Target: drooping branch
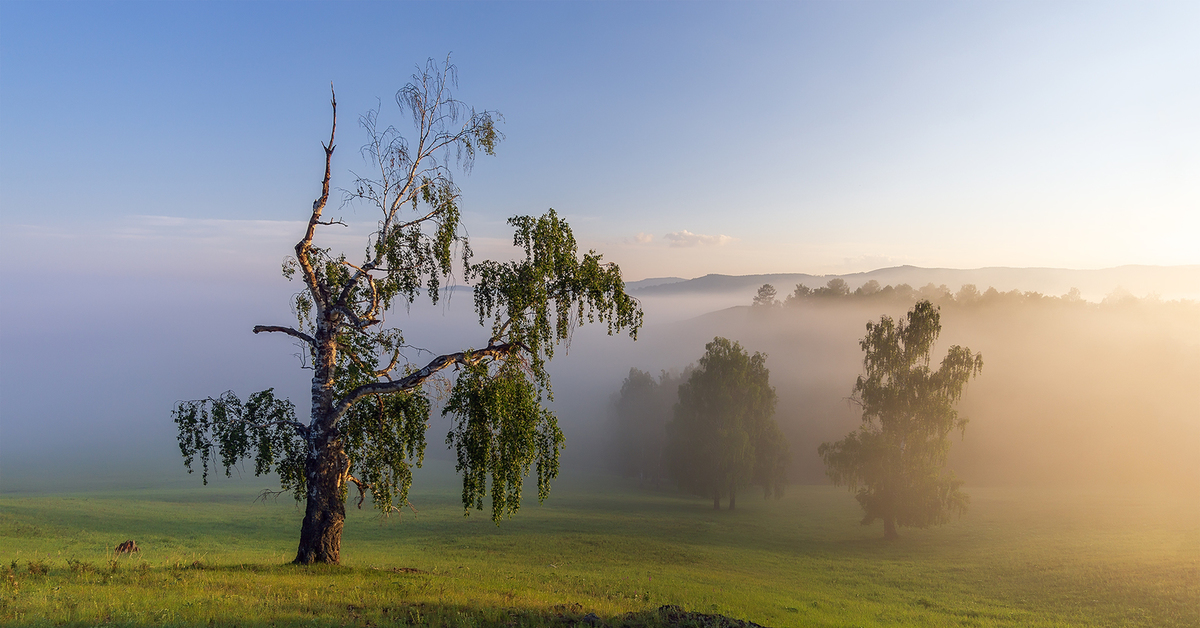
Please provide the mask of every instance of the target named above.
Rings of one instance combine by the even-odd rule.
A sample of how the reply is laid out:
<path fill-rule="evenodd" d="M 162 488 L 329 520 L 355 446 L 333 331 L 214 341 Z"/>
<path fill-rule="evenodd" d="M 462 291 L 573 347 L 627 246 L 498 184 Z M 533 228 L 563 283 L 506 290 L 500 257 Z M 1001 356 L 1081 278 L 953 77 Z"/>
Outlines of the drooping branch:
<path fill-rule="evenodd" d="M 316 343 L 314 338 L 304 333 L 290 327 L 280 326 L 256 325 L 252 331 L 256 334 L 264 332 L 275 332 L 284 333 L 303 340 L 311 345 L 315 346 Z"/>
<path fill-rule="evenodd" d="M 367 395 L 396 393 L 416 388 L 436 373 L 455 364 L 468 365 L 476 363 L 485 358 L 499 359 L 517 350 L 527 350 L 521 343 L 501 343 L 490 345 L 484 349 L 458 352 L 439 356 L 435 358 L 424 367 L 402 378 L 390 381 L 365 384 L 354 389 L 338 402 L 334 411 L 334 416 L 339 417 L 357 400 Z"/>
<path fill-rule="evenodd" d="M 249 427 L 255 429 L 264 429 L 276 426 L 288 426 L 294 428 L 299 436 L 306 436 L 309 432 L 309 427 L 297 421 L 285 420 L 276 421 L 259 424 L 255 424 L 242 420 Z"/>

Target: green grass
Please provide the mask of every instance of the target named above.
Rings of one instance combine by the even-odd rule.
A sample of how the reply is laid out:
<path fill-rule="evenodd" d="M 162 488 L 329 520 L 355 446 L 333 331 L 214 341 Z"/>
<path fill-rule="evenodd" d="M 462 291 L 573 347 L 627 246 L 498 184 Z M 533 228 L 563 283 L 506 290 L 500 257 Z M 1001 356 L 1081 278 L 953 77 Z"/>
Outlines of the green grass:
<path fill-rule="evenodd" d="M 479 512 L 464 520 L 454 487 L 443 484 L 411 496 L 419 511 L 383 521 L 371 510 L 351 510 L 344 535 L 341 567 L 301 568 L 283 564 L 293 556 L 302 512 L 288 499 L 256 504 L 254 489 L 227 483 L 219 487 L 0 496 L 0 623 L 8 625 L 506 625 L 541 625 L 574 621 L 590 611 L 611 622 L 667 604 L 780 626 L 1200 626 L 1200 501 L 1194 493 L 1083 492 L 1075 490 L 974 488 L 969 515 L 954 524 L 926 530 L 901 529 L 900 542 L 883 542 L 880 528 L 858 526 L 859 510 L 848 492 L 830 487 L 793 487 L 780 503 L 745 494 L 736 512 L 713 512 L 708 502 L 662 492 L 560 485 L 545 505 L 530 504 L 499 528 Z M 143 552 L 114 560 L 110 549 L 125 539 L 135 539 Z"/>

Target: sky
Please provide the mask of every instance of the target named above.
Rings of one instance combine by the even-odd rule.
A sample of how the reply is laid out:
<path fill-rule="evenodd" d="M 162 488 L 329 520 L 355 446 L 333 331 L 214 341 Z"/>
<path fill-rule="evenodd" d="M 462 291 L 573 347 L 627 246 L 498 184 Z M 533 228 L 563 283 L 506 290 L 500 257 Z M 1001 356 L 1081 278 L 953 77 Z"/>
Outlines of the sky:
<path fill-rule="evenodd" d="M 354 119 L 377 105 L 385 121 L 401 122 L 391 98 L 425 59 L 450 56 L 459 69 L 461 100 L 504 115 L 500 151 L 460 178 L 468 228 L 484 251 L 505 255 L 506 217 L 555 208 L 571 222 L 581 242 L 621 264 L 627 278 L 782 272 L 844 273 L 902 264 L 962 268 L 989 266 L 1099 268 L 1128 264 L 1200 264 L 1200 46 L 1200 5 L 1193 2 L 434 3 L 3 3 L 0 8 L 0 121 L 4 267 L 12 274 L 50 266 L 108 275 L 240 272 L 272 277 L 318 189 L 332 81 L 342 114 L 333 184 L 349 186 L 365 136 Z M 345 207 L 345 218 L 368 226 L 374 219 L 364 208 Z"/>
<path fill-rule="evenodd" d="M 504 115 L 498 152 L 459 176 L 465 224 L 479 258 L 512 256 L 507 217 L 555 209 L 571 223 L 580 244 L 621 265 L 626 279 L 723 274 L 860 272 L 887 266 L 1104 268 L 1128 264 L 1200 265 L 1200 2 L 525 2 L 519 3 L 223 2 L 73 3 L 0 1 L 0 382 L 0 482 L 14 456 L 61 463 L 63 439 L 90 448 L 91 459 L 131 457 L 134 443 L 174 446 L 168 409 L 177 401 L 234 389 L 241 395 L 273 385 L 285 396 L 303 400 L 307 383 L 287 339 L 253 337 L 251 325 L 289 323 L 288 297 L 298 289 L 278 274 L 319 191 L 330 121 L 329 89 L 335 87 L 340 113 L 333 185 L 347 188 L 366 165 L 358 151 L 366 136 L 355 120 L 376 106 L 384 122 L 402 124 L 392 97 L 427 59 L 451 59 L 458 68 L 460 100 Z M 364 207 L 338 204 L 329 211 L 351 227 L 323 232 L 318 243 L 358 253 L 375 217 Z M 445 351 L 462 349 L 461 329 L 414 310 L 406 329 L 416 341 Z"/>

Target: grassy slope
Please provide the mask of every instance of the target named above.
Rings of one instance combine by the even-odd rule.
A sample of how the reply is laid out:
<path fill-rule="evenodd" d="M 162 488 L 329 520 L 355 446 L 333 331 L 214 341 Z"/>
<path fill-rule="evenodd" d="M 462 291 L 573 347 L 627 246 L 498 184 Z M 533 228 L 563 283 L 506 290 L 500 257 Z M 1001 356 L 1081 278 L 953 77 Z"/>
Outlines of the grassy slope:
<path fill-rule="evenodd" d="M 1200 625 L 1200 501 L 1195 494 L 1102 494 L 1062 490 L 974 488 L 972 511 L 960 522 L 930 530 L 903 530 L 901 542 L 885 543 L 878 527 L 859 527 L 857 506 L 846 492 L 830 487 L 793 487 L 781 503 L 745 495 L 737 512 L 713 512 L 704 501 L 645 491 L 560 487 L 545 505 L 532 504 L 498 528 L 479 512 L 464 520 L 455 491 L 446 485 L 412 496 L 420 512 L 381 522 L 372 510 L 351 511 L 344 538 L 342 568 L 302 569 L 281 565 L 293 555 L 301 514 L 286 497 L 273 504 L 254 503 L 251 489 L 219 487 L 97 493 L 0 496 L 0 566 L 18 565 L 0 583 L 0 623 L 156 624 L 359 625 L 423 622 L 456 625 L 544 622 L 562 612 L 610 617 L 672 603 L 700 612 L 717 612 L 771 626 L 929 626 Z M 142 554 L 109 567 L 109 549 L 127 538 L 138 540 Z M 30 574 L 29 562 L 48 565 L 49 575 Z M 428 573 L 396 572 L 394 568 L 414 568 Z"/>

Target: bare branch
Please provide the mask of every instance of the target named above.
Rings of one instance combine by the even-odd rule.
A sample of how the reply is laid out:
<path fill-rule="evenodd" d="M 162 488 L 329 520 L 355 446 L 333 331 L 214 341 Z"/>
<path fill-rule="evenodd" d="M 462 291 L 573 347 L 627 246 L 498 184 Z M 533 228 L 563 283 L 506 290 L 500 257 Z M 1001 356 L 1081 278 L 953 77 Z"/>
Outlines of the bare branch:
<path fill-rule="evenodd" d="M 284 333 L 295 337 L 315 346 L 315 339 L 304 333 L 289 327 L 283 326 L 276 326 L 256 325 L 252 331 L 256 334 L 264 332 L 275 332 Z"/>
<path fill-rule="evenodd" d="M 399 349 L 394 351 L 390 364 L 385 369 L 376 370 L 371 368 L 354 352 L 344 347 L 342 350 L 346 356 L 366 372 L 370 373 L 377 377 L 386 377 L 390 380 L 388 373 L 396 367 L 398 363 L 400 355 Z"/>
<path fill-rule="evenodd" d="M 369 484 L 367 484 L 357 479 L 351 474 L 347 472 L 347 479 L 356 485 L 359 495 L 357 503 L 357 507 L 361 510 L 365 497 L 365 491 L 374 488 Z"/>
<path fill-rule="evenodd" d="M 424 367 L 400 379 L 362 385 L 351 391 L 336 404 L 333 415 L 339 418 L 355 401 L 364 396 L 374 394 L 386 394 L 410 390 L 419 386 L 434 374 L 454 364 L 470 365 L 486 358 L 498 359 L 504 357 L 517 350 L 529 350 L 520 343 L 490 344 L 487 348 L 474 351 L 464 351 L 436 357 Z"/>
<path fill-rule="evenodd" d="M 331 82 L 331 105 L 333 112 L 329 144 L 322 144 L 326 157 L 326 165 L 323 179 L 321 196 L 314 201 L 312 212 L 304 238 L 295 245 L 296 258 L 301 267 L 306 282 L 318 308 L 323 309 L 327 306 L 328 298 L 325 287 L 319 281 L 315 271 L 308 257 L 315 231 L 315 227 L 321 223 L 321 214 L 328 200 L 331 174 L 331 160 L 334 149 L 334 140 L 336 129 L 336 96 Z"/>
<path fill-rule="evenodd" d="M 365 314 L 368 321 L 360 325 L 357 315 L 350 313 L 350 317 L 355 323 L 355 327 L 360 330 L 373 324 L 380 322 L 374 318 L 379 306 L 378 292 L 375 283 L 375 278 L 370 272 L 375 269 L 376 261 L 369 261 L 360 267 L 344 260 L 340 263 L 355 269 L 355 273 L 346 284 L 335 303 L 335 307 L 340 307 L 349 313 L 349 309 L 346 307 L 346 301 L 353 287 L 365 276 L 372 293 L 371 306 Z"/>
<path fill-rule="evenodd" d="M 285 490 L 274 491 L 269 489 L 263 489 L 263 491 L 252 501 L 257 502 L 261 500 L 265 505 L 268 499 L 276 499 L 282 494 L 286 492 Z"/>
<path fill-rule="evenodd" d="M 370 326 L 382 322 L 372 317 L 362 319 L 349 308 L 342 304 L 332 306 L 332 310 L 342 312 L 350 321 L 350 325 L 360 332 Z M 373 312 L 367 314 L 370 316 Z"/>

